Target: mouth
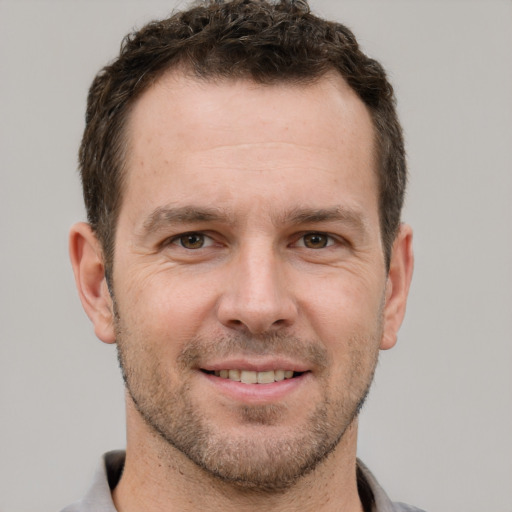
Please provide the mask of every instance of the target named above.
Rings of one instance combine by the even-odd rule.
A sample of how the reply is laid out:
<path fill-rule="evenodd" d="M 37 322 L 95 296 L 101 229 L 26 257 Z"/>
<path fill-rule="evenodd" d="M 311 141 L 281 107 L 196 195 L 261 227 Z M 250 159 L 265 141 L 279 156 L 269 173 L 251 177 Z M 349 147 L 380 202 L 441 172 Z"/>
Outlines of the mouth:
<path fill-rule="evenodd" d="M 245 384 L 270 384 L 299 377 L 307 372 L 302 372 L 280 369 L 276 370 L 258 371 L 235 369 L 209 370 L 200 369 L 203 373 L 217 377 Z"/>

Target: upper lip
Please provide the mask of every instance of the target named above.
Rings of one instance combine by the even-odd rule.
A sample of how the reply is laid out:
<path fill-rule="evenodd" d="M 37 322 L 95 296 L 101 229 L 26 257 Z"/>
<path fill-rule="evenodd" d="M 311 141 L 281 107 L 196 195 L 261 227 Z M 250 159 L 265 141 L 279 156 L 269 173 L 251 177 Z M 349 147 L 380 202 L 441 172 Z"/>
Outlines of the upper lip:
<path fill-rule="evenodd" d="M 200 365 L 200 369 L 210 371 L 216 371 L 232 369 L 261 372 L 273 370 L 291 370 L 295 372 L 305 372 L 311 369 L 310 365 L 302 362 L 293 361 L 287 358 L 267 358 L 258 360 L 254 359 L 249 360 L 245 358 L 234 358 L 206 363 Z"/>

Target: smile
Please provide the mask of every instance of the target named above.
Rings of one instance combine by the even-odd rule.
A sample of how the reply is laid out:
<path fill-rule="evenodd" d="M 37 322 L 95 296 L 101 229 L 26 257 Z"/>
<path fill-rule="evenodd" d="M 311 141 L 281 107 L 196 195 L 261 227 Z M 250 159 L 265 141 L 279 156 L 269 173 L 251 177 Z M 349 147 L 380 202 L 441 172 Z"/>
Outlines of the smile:
<path fill-rule="evenodd" d="M 222 369 L 224 370 L 206 371 L 206 372 L 217 377 L 247 384 L 269 384 L 282 381 L 288 379 L 298 376 L 303 372 L 295 372 L 291 370 L 278 370 L 258 371 L 231 369 Z"/>

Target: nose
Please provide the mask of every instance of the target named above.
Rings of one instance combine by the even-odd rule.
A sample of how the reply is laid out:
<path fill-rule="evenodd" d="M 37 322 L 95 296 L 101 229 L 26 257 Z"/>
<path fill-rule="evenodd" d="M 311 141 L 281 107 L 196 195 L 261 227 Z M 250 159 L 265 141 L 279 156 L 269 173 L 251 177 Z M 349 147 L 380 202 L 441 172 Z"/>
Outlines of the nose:
<path fill-rule="evenodd" d="M 230 264 L 229 272 L 222 295 L 220 296 L 217 311 L 219 321 L 228 328 L 254 335 L 276 331 L 290 326 L 296 321 L 297 313 L 297 307 L 291 292 L 291 284 L 288 279 L 285 267 L 285 263 L 272 247 L 268 247 L 264 243 L 250 245 L 239 252 Z"/>

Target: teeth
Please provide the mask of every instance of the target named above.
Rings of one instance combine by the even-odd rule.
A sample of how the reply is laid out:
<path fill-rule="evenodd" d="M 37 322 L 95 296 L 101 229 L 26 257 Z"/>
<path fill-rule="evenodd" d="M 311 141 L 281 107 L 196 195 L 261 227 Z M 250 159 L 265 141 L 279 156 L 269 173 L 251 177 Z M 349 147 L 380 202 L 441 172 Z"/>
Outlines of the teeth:
<path fill-rule="evenodd" d="M 282 381 L 283 380 L 292 378 L 294 372 L 291 370 L 272 370 L 259 372 L 244 370 L 231 369 L 227 370 L 218 370 L 213 373 L 219 377 L 247 384 L 265 384 Z"/>
<path fill-rule="evenodd" d="M 276 370 L 274 373 L 274 377 L 275 381 L 280 381 L 284 380 L 285 376 L 285 371 L 283 370 Z"/>
<path fill-rule="evenodd" d="M 242 370 L 240 376 L 241 378 L 241 382 L 247 384 L 252 384 L 257 383 L 258 379 L 257 376 L 257 372 L 253 371 L 248 371 Z"/>
<path fill-rule="evenodd" d="M 236 381 L 241 381 L 241 377 L 240 373 L 242 373 L 238 370 L 229 370 L 228 374 L 228 378 L 231 380 Z"/>
<path fill-rule="evenodd" d="M 274 371 L 266 371 L 264 372 L 258 372 L 257 375 L 257 382 L 260 384 L 265 384 L 275 382 L 275 375 Z"/>

